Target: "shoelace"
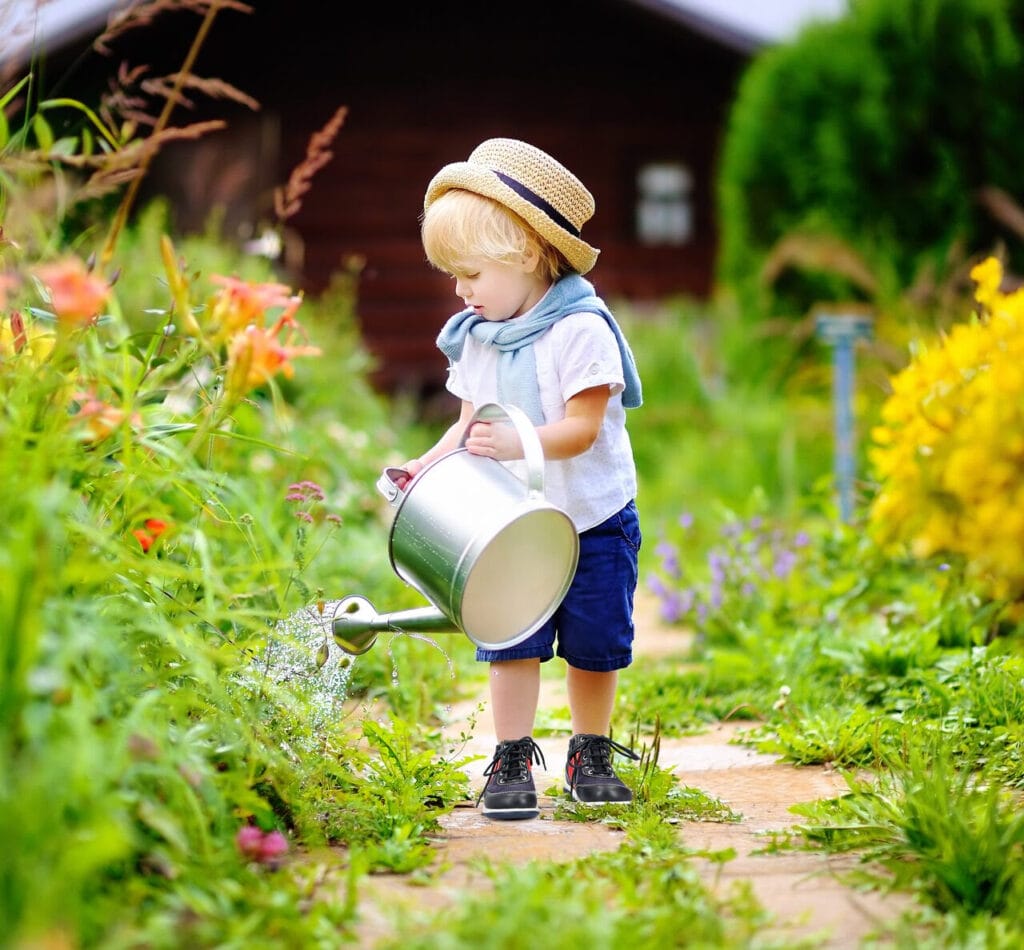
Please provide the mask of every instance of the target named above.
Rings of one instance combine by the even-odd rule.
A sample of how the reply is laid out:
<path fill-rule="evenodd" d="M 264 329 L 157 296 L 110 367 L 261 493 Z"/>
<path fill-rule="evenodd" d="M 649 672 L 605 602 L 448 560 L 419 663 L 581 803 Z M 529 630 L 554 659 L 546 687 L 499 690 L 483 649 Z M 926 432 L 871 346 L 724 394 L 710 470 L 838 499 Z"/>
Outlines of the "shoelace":
<path fill-rule="evenodd" d="M 584 735 L 581 739 L 574 753 L 574 757 L 578 755 L 579 767 L 572 771 L 572 786 L 576 785 L 578 776 L 582 773 L 600 777 L 614 777 L 614 772 L 611 763 L 611 753 L 615 751 L 633 760 L 639 760 L 639 756 L 630 749 L 604 736 L 598 735 Z"/>
<path fill-rule="evenodd" d="M 520 781 L 526 781 L 528 777 L 529 763 L 533 761 L 539 761 L 543 767 L 547 768 L 543 753 L 532 737 L 524 737 L 519 740 L 513 740 L 499 745 L 492 760 L 484 770 L 483 775 L 486 779 L 497 773 L 499 782 L 503 784 Z M 486 790 L 488 783 L 486 781 L 478 802 Z"/>

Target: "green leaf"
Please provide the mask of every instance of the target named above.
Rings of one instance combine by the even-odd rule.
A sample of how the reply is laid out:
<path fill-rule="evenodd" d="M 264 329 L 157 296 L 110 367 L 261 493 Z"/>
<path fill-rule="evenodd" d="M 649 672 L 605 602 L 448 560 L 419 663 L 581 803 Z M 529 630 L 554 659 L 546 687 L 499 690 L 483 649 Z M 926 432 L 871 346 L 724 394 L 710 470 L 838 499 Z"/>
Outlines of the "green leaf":
<path fill-rule="evenodd" d="M 74 136 L 62 138 L 54 142 L 50 148 L 49 153 L 54 156 L 62 156 L 67 157 L 76 155 L 78 151 L 79 142 Z"/>
<path fill-rule="evenodd" d="M 143 824 L 181 852 L 186 853 L 188 849 L 188 840 L 174 814 L 149 799 L 142 799 L 139 803 L 137 811 L 138 817 Z"/>
<path fill-rule="evenodd" d="M 41 150 L 48 153 L 53 147 L 55 139 L 53 132 L 49 124 L 41 114 L 36 114 L 32 120 L 32 127 L 38 144 Z"/>

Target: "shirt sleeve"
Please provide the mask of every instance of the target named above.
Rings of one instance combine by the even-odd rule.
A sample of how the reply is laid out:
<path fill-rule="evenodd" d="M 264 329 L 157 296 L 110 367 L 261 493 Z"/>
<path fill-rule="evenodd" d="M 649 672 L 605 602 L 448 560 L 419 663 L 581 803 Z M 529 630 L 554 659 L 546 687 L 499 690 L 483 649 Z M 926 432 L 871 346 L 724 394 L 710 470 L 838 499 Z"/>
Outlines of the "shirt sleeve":
<path fill-rule="evenodd" d="M 602 316 L 591 313 L 580 313 L 566 317 L 551 329 L 557 332 L 552 341 L 555 345 L 559 388 L 565 402 L 581 391 L 603 385 L 608 385 L 613 396 L 624 389 L 624 374 L 618 344 L 614 333 Z"/>

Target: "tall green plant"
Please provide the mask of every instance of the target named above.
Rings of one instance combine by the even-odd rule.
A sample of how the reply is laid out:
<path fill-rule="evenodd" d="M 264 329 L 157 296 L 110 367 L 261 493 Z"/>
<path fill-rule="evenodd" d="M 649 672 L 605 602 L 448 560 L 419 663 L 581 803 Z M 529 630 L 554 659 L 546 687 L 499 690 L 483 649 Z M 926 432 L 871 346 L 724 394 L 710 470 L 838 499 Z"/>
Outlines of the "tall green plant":
<path fill-rule="evenodd" d="M 1024 114 L 1018 79 L 1024 58 L 1021 29 L 1024 7 L 1019 0 L 852 0 L 847 17 L 807 29 L 796 41 L 770 49 L 756 59 L 744 77 L 728 124 L 719 182 L 722 247 L 718 271 L 724 284 L 741 288 L 751 316 L 764 314 L 757 283 L 766 259 L 779 242 L 798 232 L 842 241 L 866 262 L 884 299 L 914 282 L 926 265 L 938 276 L 1009 233 L 979 198 L 996 188 L 1012 196 L 1024 192 L 1024 177 L 1015 144 Z M 798 270 L 772 288 L 777 310 L 802 315 L 816 300 L 864 297 L 864 288 L 850 278 L 850 270 L 823 265 Z"/>
<path fill-rule="evenodd" d="M 53 135 L 53 125 L 30 115 L 21 125 L 0 124 L 0 173 L 4 188 L 0 241 L 0 800 L 0 942 L 93 946 L 245 945 L 255 933 L 280 946 L 327 945 L 352 918 L 353 903 L 313 900 L 326 877 L 287 860 L 297 849 L 330 839 L 362 851 L 351 875 L 371 867 L 422 864 L 435 814 L 462 793 L 463 778 L 449 757 L 432 757 L 434 738 L 381 726 L 368 741 L 399 770 L 431 781 L 384 796 L 359 777 L 375 769 L 377 758 L 356 749 L 363 732 L 321 675 L 315 645 L 291 637 L 283 622 L 354 586 L 379 585 L 387 562 L 366 557 L 368 529 L 378 527 L 370 487 L 386 446 L 387 411 L 362 378 L 367 362 L 351 321 L 352 288 L 342 280 L 319 304 L 315 322 L 327 345 L 308 340 L 303 316 L 311 304 L 270 272 L 199 239 L 173 244 L 157 211 L 142 214 L 137 232 L 117 221 L 105 247 L 115 257 L 97 267 L 96 228 L 73 223 L 101 184 L 115 189 L 124 170 L 145 171 L 139 151 L 160 148 L 161 136 L 141 142 Z M 298 367 L 314 365 L 326 349 L 334 361 L 318 373 L 320 391 L 310 395 Z M 99 112 L 52 100 L 35 104 L 39 114 L 69 109 L 107 127 Z M 325 823 L 330 808 L 369 817 L 360 827 Z M 359 663 L 364 681 L 389 663 L 389 656 Z M 59 208 L 36 204 L 37 193 L 66 198 Z M 299 658 L 278 664 L 282 643 Z M 337 386 L 338 373 L 351 373 L 350 386 Z"/>

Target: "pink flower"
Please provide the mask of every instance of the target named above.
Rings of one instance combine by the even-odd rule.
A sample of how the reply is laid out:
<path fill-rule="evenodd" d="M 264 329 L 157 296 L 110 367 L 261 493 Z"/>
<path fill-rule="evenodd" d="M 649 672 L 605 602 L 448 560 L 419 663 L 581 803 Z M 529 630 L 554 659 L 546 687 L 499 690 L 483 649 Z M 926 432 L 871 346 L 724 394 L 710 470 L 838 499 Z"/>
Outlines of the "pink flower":
<path fill-rule="evenodd" d="M 93 392 L 83 391 L 73 395 L 79 404 L 78 410 L 72 418 L 81 423 L 80 438 L 83 442 L 90 443 L 99 442 L 106 438 L 125 422 L 125 411 L 101 401 Z M 141 426 L 141 416 L 135 412 L 129 421 L 134 428 Z"/>
<path fill-rule="evenodd" d="M 288 841 L 280 831 L 274 830 L 263 836 L 258 859 L 264 863 L 274 863 L 285 855 L 289 849 Z"/>
<path fill-rule="evenodd" d="M 245 825 L 237 832 L 235 840 L 236 846 L 240 854 L 246 859 L 275 868 L 289 849 L 288 839 L 279 831 L 264 832 L 255 825 Z"/>
<path fill-rule="evenodd" d="M 235 841 L 238 851 L 245 857 L 252 860 L 259 860 L 264 836 L 262 830 L 252 825 L 244 825 L 237 831 Z"/>

